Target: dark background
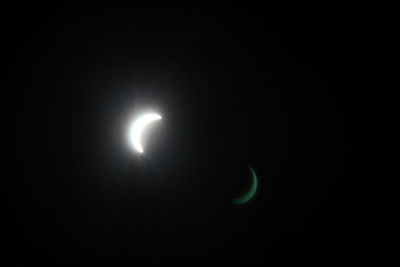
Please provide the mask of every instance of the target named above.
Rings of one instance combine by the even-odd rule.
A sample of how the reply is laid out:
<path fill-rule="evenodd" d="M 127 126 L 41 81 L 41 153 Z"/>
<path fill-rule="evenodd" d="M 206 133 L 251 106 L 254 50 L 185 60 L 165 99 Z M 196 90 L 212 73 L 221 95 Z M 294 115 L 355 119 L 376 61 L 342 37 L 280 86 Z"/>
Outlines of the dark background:
<path fill-rule="evenodd" d="M 36 263 L 87 265 L 198 264 L 204 266 L 214 264 L 225 266 L 256 264 L 263 266 L 319 264 L 323 266 L 350 266 L 362 263 L 380 266 L 394 264 L 397 240 L 394 235 L 397 191 L 394 185 L 398 163 L 397 100 L 394 94 L 399 31 L 393 5 L 317 6 L 313 5 L 197 8 L 166 6 L 149 7 L 137 6 L 49 6 L 36 4 L 6 7 L 5 54 L 12 59 L 8 65 L 10 96 L 3 98 L 11 119 L 7 130 L 11 135 L 12 173 L 4 177 L 7 202 L 6 252 L 14 264 L 30 266 Z M 134 154 L 126 143 L 126 129 L 133 116 L 147 109 L 157 110 L 164 119 L 153 126 L 143 155 Z M 244 206 L 233 206 L 230 199 L 244 193 L 250 182 L 249 165 L 258 173 L 260 185 L 255 199 Z"/>

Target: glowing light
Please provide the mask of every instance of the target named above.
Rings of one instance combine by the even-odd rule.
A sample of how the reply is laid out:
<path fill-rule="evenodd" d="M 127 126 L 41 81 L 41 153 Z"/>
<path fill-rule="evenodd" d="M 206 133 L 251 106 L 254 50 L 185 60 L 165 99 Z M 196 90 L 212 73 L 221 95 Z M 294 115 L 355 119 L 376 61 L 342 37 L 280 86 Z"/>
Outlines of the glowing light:
<path fill-rule="evenodd" d="M 133 123 L 128 132 L 128 137 L 131 144 L 136 151 L 140 153 L 143 153 L 143 148 L 141 142 L 141 136 L 143 131 L 146 127 L 146 126 L 152 122 L 159 120 L 162 118 L 159 114 L 153 113 L 149 113 L 141 116 L 136 119 Z"/>
<path fill-rule="evenodd" d="M 257 190 L 258 184 L 258 182 L 256 174 L 252 168 L 250 167 L 249 167 L 252 174 L 253 181 L 252 185 L 250 189 L 246 194 L 241 197 L 236 198 L 232 199 L 232 203 L 235 204 L 243 204 L 251 200 L 254 196 Z"/>

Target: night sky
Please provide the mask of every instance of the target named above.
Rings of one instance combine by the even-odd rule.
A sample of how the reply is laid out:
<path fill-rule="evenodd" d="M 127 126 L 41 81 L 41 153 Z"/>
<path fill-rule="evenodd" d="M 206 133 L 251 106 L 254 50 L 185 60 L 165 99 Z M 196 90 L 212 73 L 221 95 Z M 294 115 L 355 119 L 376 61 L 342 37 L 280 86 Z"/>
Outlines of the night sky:
<path fill-rule="evenodd" d="M 398 168 L 398 99 L 394 96 L 399 30 L 396 23 L 398 19 L 391 5 L 317 6 L 312 5 L 251 7 L 231 6 L 212 7 L 152 6 L 50 6 L 35 4 L 6 7 L 5 53 L 12 63 L 4 63 L 9 73 L 3 100 L 10 120 L 3 122 L 3 130 L 12 136 L 5 141 L 11 150 L 12 171 L 2 175 L 6 196 L 5 235 L 6 253 L 14 265 L 21 266 L 71 264 L 77 266 L 128 266 L 181 264 L 206 266 L 289 265 L 351 266 L 365 263 L 376 266 L 394 265 L 398 242 L 394 234 L 396 212 L 395 197 L 398 193 L 394 186 Z M 139 155 L 130 148 L 126 140 L 127 128 L 136 114 L 149 109 L 160 113 L 164 118 L 153 125 L 148 136 L 144 155 Z M 250 165 L 257 174 L 260 183 L 255 198 L 243 205 L 233 205 L 230 200 L 246 192 L 251 182 Z"/>

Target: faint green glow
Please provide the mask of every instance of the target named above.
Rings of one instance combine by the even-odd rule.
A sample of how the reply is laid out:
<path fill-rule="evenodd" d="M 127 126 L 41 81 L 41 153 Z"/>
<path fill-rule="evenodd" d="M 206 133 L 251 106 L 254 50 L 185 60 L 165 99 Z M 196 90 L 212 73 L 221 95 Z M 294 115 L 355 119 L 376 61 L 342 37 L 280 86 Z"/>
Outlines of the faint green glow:
<path fill-rule="evenodd" d="M 252 185 L 249 191 L 244 195 L 240 197 L 232 199 L 232 203 L 235 204 L 243 204 L 247 202 L 253 198 L 257 190 L 258 184 L 258 182 L 256 174 L 252 168 L 250 166 L 249 168 L 252 174 Z"/>

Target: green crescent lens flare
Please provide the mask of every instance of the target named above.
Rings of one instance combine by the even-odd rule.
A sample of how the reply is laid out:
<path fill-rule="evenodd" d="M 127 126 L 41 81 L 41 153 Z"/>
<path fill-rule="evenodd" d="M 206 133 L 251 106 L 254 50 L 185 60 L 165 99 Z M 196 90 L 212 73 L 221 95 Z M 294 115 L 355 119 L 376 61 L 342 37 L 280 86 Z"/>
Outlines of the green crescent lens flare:
<path fill-rule="evenodd" d="M 232 199 L 232 203 L 234 204 L 238 204 L 238 205 L 246 203 L 252 199 L 257 191 L 258 183 L 257 176 L 253 169 L 250 166 L 249 168 L 252 174 L 252 185 L 249 191 L 244 195 L 240 197 Z"/>

